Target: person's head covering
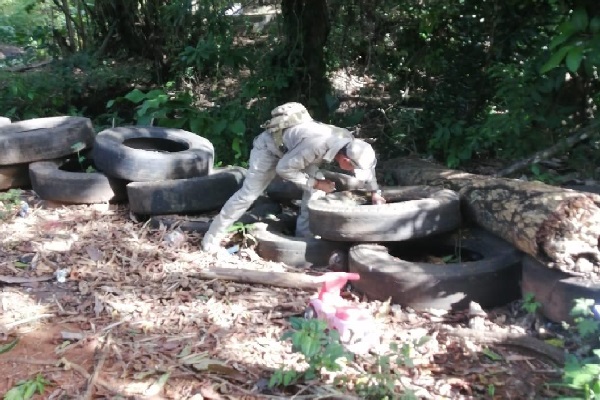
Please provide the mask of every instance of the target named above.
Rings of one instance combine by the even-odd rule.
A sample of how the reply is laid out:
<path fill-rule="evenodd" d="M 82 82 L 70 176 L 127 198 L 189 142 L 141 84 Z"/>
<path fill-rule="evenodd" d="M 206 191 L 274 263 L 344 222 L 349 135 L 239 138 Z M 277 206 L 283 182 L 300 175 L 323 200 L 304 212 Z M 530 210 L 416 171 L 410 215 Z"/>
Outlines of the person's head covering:
<path fill-rule="evenodd" d="M 375 153 L 371 145 L 361 139 L 354 139 L 349 143 L 345 147 L 346 156 L 348 157 L 355 168 L 354 173 L 355 177 L 361 181 L 368 182 L 374 179 L 374 172 L 377 160 Z"/>
<path fill-rule="evenodd" d="M 289 102 L 274 108 L 271 112 L 272 118 L 264 123 L 261 127 L 270 132 L 277 132 L 299 124 L 313 120 L 306 108 L 301 103 L 293 102 Z"/>

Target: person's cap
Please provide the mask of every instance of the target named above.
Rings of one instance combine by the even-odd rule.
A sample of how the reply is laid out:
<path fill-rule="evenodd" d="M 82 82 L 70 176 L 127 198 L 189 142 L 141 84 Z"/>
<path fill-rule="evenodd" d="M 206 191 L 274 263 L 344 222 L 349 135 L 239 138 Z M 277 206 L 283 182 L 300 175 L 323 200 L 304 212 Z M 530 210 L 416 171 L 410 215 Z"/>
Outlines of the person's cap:
<path fill-rule="evenodd" d="M 360 180 L 366 182 L 370 181 L 374 178 L 373 174 L 377 162 L 375 153 L 371 145 L 360 139 L 353 139 L 346 147 L 346 156 L 348 157 L 355 168 L 354 173 L 355 177 Z"/>
<path fill-rule="evenodd" d="M 312 121 L 313 119 L 303 105 L 299 103 L 291 102 L 293 103 L 286 103 L 273 109 L 271 113 L 272 117 L 269 121 L 265 122 L 261 127 L 271 132 L 277 131 L 289 128 L 305 122 Z"/>

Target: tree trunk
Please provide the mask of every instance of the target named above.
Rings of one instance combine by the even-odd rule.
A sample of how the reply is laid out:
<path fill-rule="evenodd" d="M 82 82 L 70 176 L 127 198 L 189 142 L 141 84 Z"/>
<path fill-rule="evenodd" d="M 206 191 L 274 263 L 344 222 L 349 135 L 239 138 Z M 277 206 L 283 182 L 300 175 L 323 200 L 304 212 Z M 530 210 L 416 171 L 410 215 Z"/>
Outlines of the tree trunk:
<path fill-rule="evenodd" d="M 280 60 L 291 61 L 289 65 L 281 65 L 292 67 L 293 75 L 288 80 L 288 86 L 282 93 L 280 102 L 293 101 L 299 101 L 306 105 L 317 119 L 325 117 L 328 112 L 326 98 L 330 87 L 326 74 L 326 68 L 324 50 L 330 30 L 330 25 L 327 2 L 326 0 L 282 0 L 282 13 L 284 20 L 286 36 L 286 45 L 284 54 L 280 56 Z"/>
<path fill-rule="evenodd" d="M 571 273 L 588 275 L 600 273 L 600 253 L 599 249 L 600 227 L 600 195 L 580 192 L 535 182 L 522 181 L 514 179 L 497 178 L 447 169 L 438 165 L 415 159 L 397 159 L 387 162 L 384 168 L 393 175 L 400 185 L 430 185 L 441 186 L 457 191 L 461 197 L 462 207 L 465 216 L 484 228 L 511 243 L 521 250 L 545 262 L 550 266 Z"/>

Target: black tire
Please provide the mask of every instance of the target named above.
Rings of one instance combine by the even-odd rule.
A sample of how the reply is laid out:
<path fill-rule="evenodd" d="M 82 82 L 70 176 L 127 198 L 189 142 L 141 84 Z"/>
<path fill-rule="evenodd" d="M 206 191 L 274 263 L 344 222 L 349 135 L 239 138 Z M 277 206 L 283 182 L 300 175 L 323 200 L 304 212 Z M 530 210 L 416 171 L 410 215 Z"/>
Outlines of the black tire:
<path fill-rule="evenodd" d="M 94 143 L 93 154 L 96 164 L 100 170 L 111 176 L 136 182 L 182 179 L 209 175 L 214 159 L 214 147 L 210 141 L 193 133 L 178 129 L 155 127 L 120 127 L 104 130 L 97 135 Z"/>
<path fill-rule="evenodd" d="M 250 209 L 239 218 L 236 222 L 240 222 L 244 224 L 249 224 L 264 221 L 270 225 L 290 227 L 290 218 L 288 215 L 281 213 L 281 206 L 273 202 L 266 197 L 261 196 L 255 202 Z M 205 233 L 209 228 L 212 221 L 211 217 L 203 215 L 199 216 L 187 215 L 155 215 L 150 218 L 150 226 L 153 228 L 159 228 L 161 224 L 168 228 L 173 228 L 177 227 L 184 231 L 200 233 Z M 272 221 L 268 218 L 273 214 L 279 214 L 277 220 Z M 293 224 L 290 229 L 294 228 Z"/>
<path fill-rule="evenodd" d="M 303 189 L 299 186 L 292 182 L 285 180 L 277 175 L 270 183 L 265 191 L 268 197 L 274 200 L 283 204 L 289 204 L 296 200 L 301 200 L 303 195 Z"/>
<path fill-rule="evenodd" d="M 0 126 L 0 165 L 8 165 L 33 162 L 42 160 L 55 159 L 74 153 L 73 146 L 80 143 L 86 148 L 92 147 L 94 140 L 94 132 L 91 120 L 87 118 L 63 116 L 64 117 L 53 117 L 32 119 L 14 123 L 8 125 Z"/>
<path fill-rule="evenodd" d="M 389 203 L 378 205 L 359 204 L 348 197 L 343 193 L 327 195 L 323 198 L 312 200 L 308 203 L 310 229 L 314 234 L 330 240 L 345 241 L 399 241 L 428 236 L 433 234 L 451 231 L 459 227 L 461 220 L 459 195 L 454 191 L 426 186 L 409 186 L 383 188 L 383 196 Z"/>
<path fill-rule="evenodd" d="M 575 300 L 581 298 L 594 299 L 596 304 L 600 302 L 600 282 L 592 282 L 588 279 L 574 276 L 562 271 L 551 268 L 529 255 L 525 255 L 523 259 L 523 268 L 521 286 L 521 290 L 524 295 L 530 293 L 534 295 L 535 300 L 541 304 L 540 311 L 545 317 L 554 322 L 564 322 L 573 323 L 573 317 L 569 314 L 575 304 Z"/>
<path fill-rule="evenodd" d="M 12 188 L 27 188 L 31 186 L 29 175 L 29 164 L 25 163 L 26 164 L 20 164 L 5 166 L 0 166 L 0 190 L 4 190 Z"/>
<path fill-rule="evenodd" d="M 108 177 L 102 172 L 74 172 L 66 171 L 59 169 L 68 161 L 65 159 L 55 160 L 34 162 L 29 164 L 29 174 L 32 188 L 40 198 L 51 201 L 74 204 L 88 204 L 125 201 L 127 197 L 126 189 L 127 181 Z"/>
<path fill-rule="evenodd" d="M 347 252 L 350 245 L 350 243 L 329 241 L 324 239 L 289 236 L 282 233 L 272 228 L 267 229 L 256 229 L 251 232 L 258 242 L 257 249 L 257 254 L 266 260 L 278 262 L 281 262 L 287 265 L 299 267 L 308 267 L 312 266 L 323 267 L 328 265 L 329 259 L 333 252 L 338 251 Z"/>
<path fill-rule="evenodd" d="M 136 214 L 147 215 L 203 212 L 219 209 L 242 185 L 246 170 L 239 167 L 215 169 L 210 175 L 185 179 L 143 182 L 133 182 L 127 185 L 127 189 L 130 210 Z"/>
<path fill-rule="evenodd" d="M 472 300 L 484 307 L 501 306 L 520 297 L 519 282 L 522 254 L 511 244 L 479 228 L 470 228 L 467 237 L 460 240 L 461 253 L 477 255 L 483 258 L 478 260 L 443 265 L 423 262 L 413 262 L 394 257 L 394 254 L 409 254 L 421 249 L 427 254 L 431 251 L 455 248 L 457 235 L 439 235 L 415 241 L 390 243 L 386 246 L 374 244 L 358 244 L 349 249 L 349 271 L 360 273 L 360 280 L 351 282 L 354 288 L 375 300 L 386 300 L 391 297 L 393 302 L 417 310 L 424 310 L 429 308 L 455 311 L 466 309 Z"/>

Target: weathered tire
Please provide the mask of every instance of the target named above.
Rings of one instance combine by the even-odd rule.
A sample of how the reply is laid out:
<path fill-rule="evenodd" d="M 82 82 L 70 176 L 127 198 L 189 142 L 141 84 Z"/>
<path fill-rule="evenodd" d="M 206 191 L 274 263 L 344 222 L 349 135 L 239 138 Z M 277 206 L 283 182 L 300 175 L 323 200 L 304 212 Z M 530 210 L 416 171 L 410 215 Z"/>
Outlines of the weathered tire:
<path fill-rule="evenodd" d="M 534 295 L 536 301 L 541 304 L 540 311 L 545 317 L 554 322 L 564 322 L 573 323 L 573 317 L 569 314 L 575 304 L 575 300 L 581 298 L 594 299 L 596 303 L 600 303 L 600 282 L 592 282 L 588 279 L 574 276 L 562 271 L 551 268 L 529 255 L 525 255 L 523 259 L 523 268 L 521 286 L 521 290 L 523 294 L 530 293 Z"/>
<path fill-rule="evenodd" d="M 583 192 L 586 192 L 600 194 L 600 185 L 596 184 L 570 184 L 568 185 L 561 186 L 564 188 Z"/>
<path fill-rule="evenodd" d="M 61 116 L 63 117 L 53 117 L 32 119 L 0 126 L 0 165 L 8 165 L 59 158 L 74 153 L 72 146 L 80 142 L 86 147 L 91 147 L 94 141 L 94 132 L 91 120 L 87 118 L 79 117 Z"/>
<path fill-rule="evenodd" d="M 299 186 L 292 182 L 285 180 L 277 175 L 270 183 L 265 191 L 266 195 L 270 198 L 278 202 L 285 204 L 291 203 L 295 200 L 301 200 L 303 195 L 303 189 Z"/>
<path fill-rule="evenodd" d="M 28 162 L 23 164 L 18 164 L 6 166 L 0 166 L 0 190 L 3 190 L 13 188 L 23 188 L 30 187 L 31 183 L 29 177 L 29 166 Z"/>
<path fill-rule="evenodd" d="M 96 136 L 93 149 L 93 156 L 96 164 L 100 170 L 111 176 L 132 181 L 157 181 L 175 179 L 182 179 L 209 175 L 214 159 L 214 148 L 211 142 L 204 138 L 193 133 L 178 129 L 155 127 L 119 127 L 104 130 Z"/>
<path fill-rule="evenodd" d="M 459 310 L 465 309 L 471 301 L 477 302 L 483 307 L 499 306 L 520 298 L 519 283 L 522 254 L 511 244 L 479 228 L 470 228 L 468 237 L 460 240 L 461 253 L 479 255 L 483 258 L 478 260 L 444 265 L 421 262 L 413 262 L 394 257 L 395 254 L 408 254 L 420 249 L 427 253 L 437 251 L 452 251 L 457 244 L 452 235 L 440 235 L 414 241 L 390 243 L 386 246 L 374 244 L 358 244 L 349 249 L 349 271 L 360 273 L 360 280 L 352 282 L 352 286 L 372 299 L 385 300 L 391 297 L 394 303 L 420 310 L 430 309 Z"/>
<path fill-rule="evenodd" d="M 68 161 L 65 159 L 33 162 L 29 164 L 29 174 L 32 188 L 40 198 L 51 201 L 75 204 L 88 204 L 123 201 L 127 199 L 126 187 L 127 181 L 109 177 L 100 172 L 74 172 L 66 171 L 59 169 Z"/>
<path fill-rule="evenodd" d="M 284 234 L 279 231 L 262 227 L 262 229 L 255 229 L 251 232 L 258 242 L 257 247 L 257 254 L 266 260 L 284 263 L 291 266 L 301 267 L 320 266 L 327 266 L 329 258 L 334 251 L 338 251 L 347 252 L 351 243 L 329 241 L 324 239 L 289 236 Z"/>
<path fill-rule="evenodd" d="M 241 186 L 247 170 L 235 166 L 234 168 L 222 168 L 214 170 L 210 175 L 192 178 L 145 182 L 133 182 L 127 185 L 127 189 L 130 210 L 137 214 L 147 215 L 204 212 L 219 209 Z"/>
<path fill-rule="evenodd" d="M 410 186 L 406 187 L 389 187 L 382 190 L 384 197 L 389 203 L 381 205 L 358 204 L 342 194 L 331 194 L 322 198 L 311 200 L 308 205 L 310 230 L 315 234 L 329 240 L 346 241 L 399 241 L 422 237 L 453 230 L 459 227 L 461 220 L 459 196 L 454 191 L 426 186 Z"/>
<path fill-rule="evenodd" d="M 267 222 L 269 226 L 288 227 L 290 230 L 294 230 L 295 214 L 292 221 L 291 216 L 281 213 L 281 206 L 268 200 L 270 199 L 261 196 L 255 202 L 251 208 L 236 221 L 246 224 L 252 224 L 258 222 Z M 205 233 L 209 228 L 212 221 L 211 217 L 204 215 L 199 216 L 185 215 L 169 215 L 155 215 L 150 218 L 150 226 L 157 229 L 161 224 L 169 228 L 173 228 L 177 227 L 182 230 L 190 232 Z M 273 214 L 277 215 L 277 220 L 271 220 L 269 217 Z"/>

